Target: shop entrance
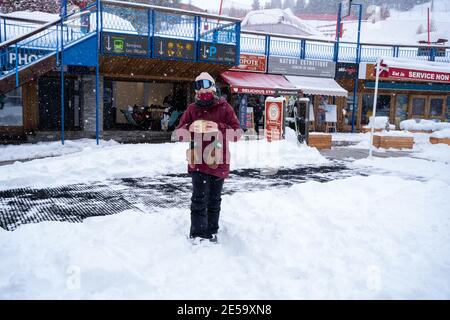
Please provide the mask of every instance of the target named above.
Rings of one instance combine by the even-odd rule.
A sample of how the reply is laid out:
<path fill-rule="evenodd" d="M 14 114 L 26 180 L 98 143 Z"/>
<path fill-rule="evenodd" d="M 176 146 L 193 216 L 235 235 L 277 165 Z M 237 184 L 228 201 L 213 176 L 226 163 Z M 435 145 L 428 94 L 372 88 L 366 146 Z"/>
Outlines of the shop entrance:
<path fill-rule="evenodd" d="M 105 80 L 104 85 L 104 130 L 149 131 L 172 131 L 178 123 L 189 101 L 191 101 L 190 92 L 194 91 L 187 82 L 137 82 L 114 80 Z"/>
<path fill-rule="evenodd" d="M 369 125 L 369 120 L 372 115 L 373 110 L 374 96 L 373 94 L 362 94 L 362 106 L 361 121 L 361 125 Z M 376 112 L 376 116 L 386 116 L 390 118 L 391 95 L 379 95 L 377 101 Z"/>
<path fill-rule="evenodd" d="M 61 92 L 60 79 L 56 77 L 41 77 L 38 82 L 39 100 L 39 129 L 42 130 L 56 131 L 61 129 Z M 65 81 L 64 124 L 65 130 L 81 130 L 81 125 L 80 121 L 81 115 L 81 109 L 79 95 L 79 81 L 76 79 L 66 78 Z"/>

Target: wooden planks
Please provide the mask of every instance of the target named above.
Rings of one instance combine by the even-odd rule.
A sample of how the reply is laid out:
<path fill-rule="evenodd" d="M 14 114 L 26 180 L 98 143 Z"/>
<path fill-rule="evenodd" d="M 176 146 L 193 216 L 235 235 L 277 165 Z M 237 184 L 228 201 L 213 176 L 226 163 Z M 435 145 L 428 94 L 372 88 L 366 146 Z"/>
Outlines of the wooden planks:
<path fill-rule="evenodd" d="M 431 144 L 437 144 L 441 143 L 446 144 L 450 146 L 450 138 L 442 138 L 430 137 L 429 139 Z"/>
<path fill-rule="evenodd" d="M 369 133 L 371 132 L 371 128 L 369 128 L 361 127 L 360 130 L 361 133 Z M 384 130 L 382 129 L 376 128 L 375 127 L 374 132 L 381 132 Z"/>
<path fill-rule="evenodd" d="M 34 81 L 29 82 L 22 86 L 23 106 L 23 126 L 25 132 L 36 130 L 38 127 L 39 114 L 39 110 L 38 101 L 39 101 L 38 94 L 38 85 L 37 80 L 32 80 Z"/>
<path fill-rule="evenodd" d="M 386 136 L 374 135 L 373 140 L 373 145 L 378 148 L 384 148 L 389 149 L 387 148 L 402 149 L 413 149 L 414 139 L 413 137 L 388 136 Z"/>
<path fill-rule="evenodd" d="M 206 71 L 216 78 L 224 71 L 228 70 L 230 67 L 229 65 L 215 64 L 200 62 L 192 62 L 168 60 L 141 58 L 120 57 L 100 56 L 100 72 L 107 77 L 118 78 L 124 78 L 140 80 L 156 80 L 179 81 L 192 81 L 200 73 Z"/>
<path fill-rule="evenodd" d="M 319 134 L 309 133 L 308 138 L 308 144 L 310 147 L 314 147 L 318 149 L 331 149 L 332 136 L 329 134 Z"/>
<path fill-rule="evenodd" d="M 24 69 L 19 71 L 19 87 L 33 80 L 38 78 L 38 77 L 47 73 L 52 70 L 56 67 L 56 56 L 50 56 L 35 63 Z M 14 72 L 4 79 L 0 81 L 0 93 L 6 93 L 12 90 L 16 87 L 16 75 Z"/>

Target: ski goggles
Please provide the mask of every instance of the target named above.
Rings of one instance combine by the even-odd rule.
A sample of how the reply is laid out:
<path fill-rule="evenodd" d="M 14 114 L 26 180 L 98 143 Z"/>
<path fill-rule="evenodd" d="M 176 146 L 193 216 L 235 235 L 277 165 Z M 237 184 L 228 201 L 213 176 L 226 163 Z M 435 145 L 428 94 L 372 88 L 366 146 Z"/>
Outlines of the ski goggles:
<path fill-rule="evenodd" d="M 195 90 L 199 90 L 203 88 L 204 89 L 208 89 L 214 86 L 214 83 L 209 80 L 205 80 L 207 79 L 203 80 L 199 80 L 194 82 L 194 84 Z"/>

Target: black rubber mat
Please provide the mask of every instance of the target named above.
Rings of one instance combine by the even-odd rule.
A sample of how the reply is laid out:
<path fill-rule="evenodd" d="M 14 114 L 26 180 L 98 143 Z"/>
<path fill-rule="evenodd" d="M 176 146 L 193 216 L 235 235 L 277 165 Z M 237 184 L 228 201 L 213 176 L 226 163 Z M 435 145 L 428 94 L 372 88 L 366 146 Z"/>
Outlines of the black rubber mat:
<path fill-rule="evenodd" d="M 76 184 L 62 187 L 39 189 L 28 188 L 0 191 L 0 227 L 9 231 L 13 231 L 21 225 L 46 221 L 82 222 L 87 217 L 112 215 L 128 209 L 150 212 L 155 208 L 189 208 L 191 193 L 190 175 L 186 174 L 171 174 L 162 176 L 118 179 L 86 184 Z M 285 168 L 274 171 L 253 169 L 244 169 L 231 172 L 230 177 L 225 184 L 223 193 L 230 195 L 237 192 L 245 192 L 268 189 L 278 187 L 286 187 L 308 181 L 316 181 L 323 182 L 363 174 L 349 169 L 341 163 L 334 163 L 333 165 L 290 168 Z"/>

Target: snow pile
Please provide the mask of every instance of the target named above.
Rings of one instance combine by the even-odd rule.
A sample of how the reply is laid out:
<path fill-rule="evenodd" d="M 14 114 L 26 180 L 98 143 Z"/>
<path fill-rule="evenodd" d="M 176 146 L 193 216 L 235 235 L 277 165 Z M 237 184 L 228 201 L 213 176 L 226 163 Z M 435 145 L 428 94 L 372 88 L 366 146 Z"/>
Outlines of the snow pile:
<path fill-rule="evenodd" d="M 400 122 L 400 129 L 405 130 L 426 131 L 436 131 L 445 129 L 450 128 L 450 123 L 444 122 L 437 122 L 432 120 L 422 119 L 408 119 L 410 120 L 405 120 Z"/>
<path fill-rule="evenodd" d="M 245 17 L 242 22 L 243 29 L 248 26 L 261 25 L 269 25 L 282 24 L 291 25 L 304 32 L 310 35 L 318 36 L 319 37 L 323 37 L 323 34 L 319 31 L 301 19 L 294 15 L 291 8 L 283 9 L 277 9 L 255 10 L 249 12 Z"/>
<path fill-rule="evenodd" d="M 397 131 L 386 131 L 378 132 L 374 133 L 374 135 L 383 136 L 404 137 L 413 137 L 413 134 L 409 132 L 405 131 L 401 131 L 395 130 Z"/>
<path fill-rule="evenodd" d="M 87 148 L 90 150 L 94 147 L 96 147 L 96 141 L 92 139 L 82 139 L 78 140 L 66 140 L 64 145 L 59 142 L 41 142 L 34 144 L 8 145 L 0 145 L 0 162 L 5 161 L 23 160 L 47 157 L 51 157 L 80 152 Z M 112 140 L 106 141 L 101 140 L 98 148 L 103 148 L 119 144 Z"/>
<path fill-rule="evenodd" d="M 59 19 L 59 15 L 45 12 L 37 11 L 14 11 L 4 15 L 13 18 L 17 18 L 33 20 L 44 22 L 49 22 L 54 21 Z"/>
<path fill-rule="evenodd" d="M 434 130 L 437 131 L 446 129 L 450 129 L 450 122 L 437 122 L 436 121 Z"/>
<path fill-rule="evenodd" d="M 364 126 L 366 128 L 372 128 L 372 125 L 374 125 L 374 128 L 377 129 L 386 129 L 386 124 L 390 123 L 389 122 L 389 118 L 386 116 L 376 116 L 374 122 L 374 118 L 372 115 L 369 119 L 369 124 Z M 390 130 L 394 130 L 395 129 L 395 125 L 389 125 Z"/>
<path fill-rule="evenodd" d="M 405 120 L 400 122 L 400 129 L 405 130 L 430 131 L 434 131 L 434 124 L 435 122 L 431 120 L 421 119 L 408 119 L 410 120 Z"/>
<path fill-rule="evenodd" d="M 431 137 L 440 138 L 450 138 L 450 129 L 444 129 L 444 130 L 433 132 L 435 133 L 431 134 Z"/>
<path fill-rule="evenodd" d="M 68 299 L 338 299 L 450 299 L 450 229 L 447 211 L 449 184 L 439 181 L 409 181 L 397 177 L 371 176 L 351 178 L 324 183 L 310 182 L 283 189 L 237 194 L 223 197 L 221 227 L 219 234 L 220 243 L 193 247 L 185 239 L 189 226 L 189 209 L 167 209 L 157 212 L 140 213 L 128 211 L 118 215 L 88 219 L 82 224 L 51 222 L 23 226 L 14 232 L 0 231 L 0 257 L 5 257 L 0 265 L 0 299 L 45 299 L 49 298 Z"/>
<path fill-rule="evenodd" d="M 177 173 L 183 173 L 187 171 L 187 164 L 185 156 L 188 146 L 185 142 L 158 144 L 117 144 L 113 142 L 99 148 L 93 142 L 89 143 L 82 139 L 82 142 L 75 141 L 71 142 L 66 141 L 69 150 L 54 143 L 44 143 L 38 146 L 29 145 L 16 148 L 4 148 L 1 155 L 5 159 L 15 159 L 14 153 L 18 150 L 25 155 L 29 149 L 30 153 L 55 155 L 62 154 L 59 157 L 40 159 L 22 163 L 18 162 L 0 167 L 0 190 L 22 187 L 46 187 L 93 181 L 101 181 L 106 179 L 139 177 Z M 246 168 L 269 168 L 290 167 L 302 164 L 319 165 L 329 162 L 317 150 L 303 145 L 298 146 L 295 141 L 289 140 L 276 141 L 269 143 L 264 140 L 254 140 L 230 143 L 231 160 L 231 170 Z"/>

